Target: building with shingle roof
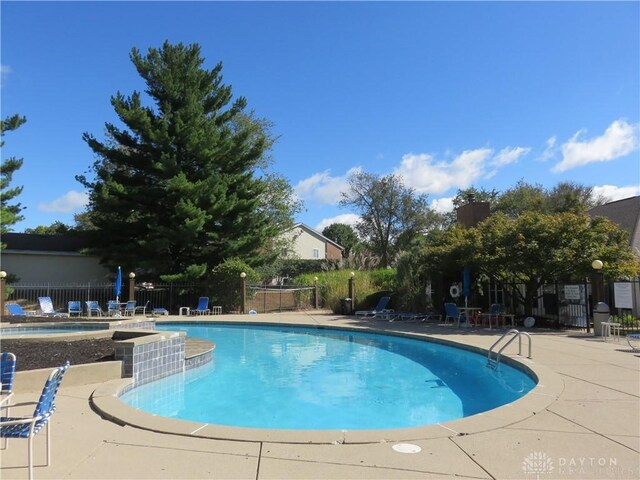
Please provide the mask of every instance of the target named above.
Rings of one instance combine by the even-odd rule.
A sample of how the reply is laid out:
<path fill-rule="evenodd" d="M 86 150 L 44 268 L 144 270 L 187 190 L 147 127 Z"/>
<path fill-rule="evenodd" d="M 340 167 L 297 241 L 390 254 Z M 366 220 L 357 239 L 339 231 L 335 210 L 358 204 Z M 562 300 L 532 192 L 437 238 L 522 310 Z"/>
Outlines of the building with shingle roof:
<path fill-rule="evenodd" d="M 637 196 L 615 201 L 599 206 L 593 208 L 588 212 L 591 217 L 602 216 L 607 218 L 624 230 L 628 232 L 630 244 L 636 254 L 640 257 L 640 196 Z"/>
<path fill-rule="evenodd" d="M 98 257 L 81 253 L 88 246 L 81 238 L 64 235 L 46 235 L 19 233 L 7 233 L 2 235 L 1 241 L 7 246 L 2 251 L 0 261 L 2 270 L 18 277 L 20 283 L 70 283 L 103 282 L 108 280 L 110 273 L 100 263 Z"/>

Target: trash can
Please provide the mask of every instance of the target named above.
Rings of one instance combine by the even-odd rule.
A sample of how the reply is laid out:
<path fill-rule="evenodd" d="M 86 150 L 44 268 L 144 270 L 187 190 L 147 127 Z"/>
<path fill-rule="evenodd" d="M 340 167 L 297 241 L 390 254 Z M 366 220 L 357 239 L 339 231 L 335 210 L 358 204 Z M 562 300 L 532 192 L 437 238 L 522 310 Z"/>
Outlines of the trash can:
<path fill-rule="evenodd" d="M 351 315 L 352 313 L 352 299 L 350 298 L 346 298 L 341 301 L 341 307 L 343 316 L 344 315 Z"/>
<path fill-rule="evenodd" d="M 607 322 L 609 318 L 610 314 L 609 306 L 603 302 L 598 302 L 595 307 L 593 312 L 594 326 L 594 336 L 602 336 L 602 322 Z"/>

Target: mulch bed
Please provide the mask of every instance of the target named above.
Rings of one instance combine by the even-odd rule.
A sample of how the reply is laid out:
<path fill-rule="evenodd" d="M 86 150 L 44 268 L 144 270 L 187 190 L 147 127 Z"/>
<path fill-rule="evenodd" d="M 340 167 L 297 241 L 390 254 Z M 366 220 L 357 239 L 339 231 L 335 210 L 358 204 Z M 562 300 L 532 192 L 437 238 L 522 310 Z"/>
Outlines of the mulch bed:
<path fill-rule="evenodd" d="M 2 339 L 2 351 L 11 352 L 16 355 L 16 371 L 21 371 L 45 368 L 55 368 L 69 360 L 72 365 L 84 364 L 114 360 L 115 342 L 110 338 L 99 338 L 95 339 L 86 339 L 71 341 L 25 341 L 17 339 Z"/>

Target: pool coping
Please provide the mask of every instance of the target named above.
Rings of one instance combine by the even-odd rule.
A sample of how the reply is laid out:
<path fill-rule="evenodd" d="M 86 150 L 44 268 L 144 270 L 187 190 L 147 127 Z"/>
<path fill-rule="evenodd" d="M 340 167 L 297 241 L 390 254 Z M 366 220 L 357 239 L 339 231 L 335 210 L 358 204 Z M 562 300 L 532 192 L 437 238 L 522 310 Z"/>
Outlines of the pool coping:
<path fill-rule="evenodd" d="M 150 323 L 150 319 L 143 319 L 139 317 L 133 317 L 110 322 L 97 320 L 87 321 L 75 321 L 71 320 L 54 322 L 49 322 L 3 323 L 0 327 L 4 331 L 29 329 L 48 328 L 64 328 L 65 326 L 80 325 L 88 328 L 67 332 L 47 333 L 23 335 L 18 334 L 5 336 L 0 335 L 3 340 L 17 340 L 30 342 L 49 341 L 65 341 L 70 339 L 77 340 L 87 338 L 105 337 L 111 335 L 117 330 L 136 330 L 140 328 L 140 325 L 145 325 Z M 103 328 L 93 328 L 92 327 L 99 326 Z"/>
<path fill-rule="evenodd" d="M 120 379 L 104 383 L 91 394 L 90 401 L 92 408 L 105 418 L 117 424 L 130 426 L 160 433 L 210 439 L 253 442 L 260 441 L 275 443 L 306 444 L 363 444 L 431 439 L 469 435 L 503 428 L 528 418 L 544 410 L 560 396 L 564 387 L 562 380 L 555 372 L 531 359 L 510 354 L 502 354 L 502 361 L 530 374 L 537 379 L 537 384 L 527 395 L 515 401 L 488 411 L 448 422 L 400 429 L 364 430 L 295 430 L 236 427 L 162 417 L 139 410 L 129 406 L 119 399 L 120 394 L 131 388 L 132 379 Z M 469 350 L 486 355 L 488 350 L 460 341 L 453 341 L 438 335 L 392 331 L 367 327 L 313 325 L 293 323 L 207 321 L 195 322 L 191 319 L 180 322 L 173 319 L 157 323 L 182 323 L 250 325 L 292 326 L 308 328 L 362 331 L 431 341 Z"/>

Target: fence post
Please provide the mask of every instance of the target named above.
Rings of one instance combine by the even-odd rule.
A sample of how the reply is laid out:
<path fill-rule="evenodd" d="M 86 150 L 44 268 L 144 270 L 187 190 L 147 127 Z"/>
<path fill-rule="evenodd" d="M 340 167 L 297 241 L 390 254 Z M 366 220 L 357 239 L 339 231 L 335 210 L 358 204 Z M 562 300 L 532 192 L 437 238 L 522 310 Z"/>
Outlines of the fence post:
<path fill-rule="evenodd" d="M 4 316 L 5 312 L 5 301 L 6 283 L 6 279 L 7 273 L 4 271 L 0 271 L 0 317 Z"/>
<path fill-rule="evenodd" d="M 318 309 L 319 305 L 318 298 L 318 276 L 314 277 L 314 297 L 313 301 L 314 309 Z"/>
<path fill-rule="evenodd" d="M 240 288 L 241 288 L 240 294 L 241 304 L 241 313 L 244 314 L 246 313 L 246 273 L 241 271 L 240 276 L 241 280 L 241 284 Z"/>
<path fill-rule="evenodd" d="M 129 276 L 129 301 L 134 301 L 135 299 L 135 273 L 130 271 Z"/>
<path fill-rule="evenodd" d="M 355 272 L 351 271 L 349 280 L 348 284 L 349 294 L 349 298 L 351 298 L 351 310 L 355 312 L 355 305 L 356 301 L 355 296 L 355 289 L 354 280 Z"/>
<path fill-rule="evenodd" d="M 555 284 L 555 288 L 556 308 L 557 312 L 556 314 L 555 325 L 555 329 L 560 329 L 560 305 L 559 294 L 558 283 L 556 279 Z M 588 317 L 587 318 L 587 324 L 588 322 Z M 587 314 L 588 315 L 588 311 Z"/>

